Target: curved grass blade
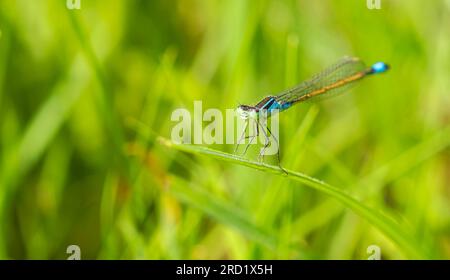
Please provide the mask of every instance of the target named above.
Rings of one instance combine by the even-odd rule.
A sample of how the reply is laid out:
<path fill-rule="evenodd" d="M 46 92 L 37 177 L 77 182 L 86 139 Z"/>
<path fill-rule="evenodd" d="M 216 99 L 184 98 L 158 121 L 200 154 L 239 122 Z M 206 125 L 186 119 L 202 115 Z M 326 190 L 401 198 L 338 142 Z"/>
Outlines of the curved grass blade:
<path fill-rule="evenodd" d="M 367 221 L 373 226 L 379 230 L 399 246 L 398 247 L 410 258 L 415 259 L 429 258 L 429 254 L 423 249 L 413 245 L 421 244 L 407 233 L 393 220 L 382 213 L 368 207 L 342 190 L 315 178 L 309 176 L 302 173 L 288 170 L 286 173 L 278 167 L 249 160 L 236 155 L 230 154 L 200 146 L 176 144 L 167 139 L 160 137 L 158 141 L 166 147 L 193 154 L 198 154 L 241 165 L 283 176 L 293 180 L 297 181 L 328 195 L 337 200 L 350 209 L 356 214 Z"/>

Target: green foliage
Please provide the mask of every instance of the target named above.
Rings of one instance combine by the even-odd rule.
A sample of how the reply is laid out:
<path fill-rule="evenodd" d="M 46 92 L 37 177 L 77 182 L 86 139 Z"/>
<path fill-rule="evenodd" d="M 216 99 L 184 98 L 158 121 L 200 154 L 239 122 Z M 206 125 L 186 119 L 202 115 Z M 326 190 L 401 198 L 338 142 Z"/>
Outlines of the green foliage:
<path fill-rule="evenodd" d="M 65 259 L 67 245 L 80 245 L 82 258 L 117 259 L 368 259 L 367 247 L 372 244 L 380 246 L 383 259 L 424 258 L 450 258 L 449 153 L 450 137 L 449 109 L 450 67 L 450 1 L 382 1 L 382 10 L 368 10 L 364 1 L 255 1 L 204 1 L 188 0 L 166 1 L 82 1 L 81 10 L 68 10 L 61 0 L 32 1 L 20 0 L 0 2 L 0 258 Z M 175 123 L 170 120 L 173 109 L 181 108 L 192 110 L 194 100 L 203 100 L 203 108 L 235 108 L 239 103 L 250 104 L 300 82 L 345 55 L 358 56 L 367 63 L 385 61 L 393 67 L 388 73 L 367 79 L 347 94 L 315 104 L 301 104 L 280 115 L 281 164 L 289 170 L 287 177 L 274 165 L 276 158 L 267 158 L 268 164 L 255 163 L 257 148 L 253 146 L 245 158 L 229 154 L 235 148 L 231 145 L 198 146 L 173 144 L 167 140 Z"/>

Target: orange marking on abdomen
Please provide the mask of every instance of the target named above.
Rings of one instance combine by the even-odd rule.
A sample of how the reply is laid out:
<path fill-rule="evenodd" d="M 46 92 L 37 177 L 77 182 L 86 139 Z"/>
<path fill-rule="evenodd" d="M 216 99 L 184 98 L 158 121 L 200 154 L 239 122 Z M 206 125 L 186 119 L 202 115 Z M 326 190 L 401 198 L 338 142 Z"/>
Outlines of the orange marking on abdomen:
<path fill-rule="evenodd" d="M 302 101 L 324 93 L 332 89 L 337 88 L 351 82 L 359 79 L 365 76 L 366 73 L 363 71 L 355 74 L 345 79 L 340 80 L 332 84 L 319 89 L 307 94 L 298 99 L 296 102 Z"/>

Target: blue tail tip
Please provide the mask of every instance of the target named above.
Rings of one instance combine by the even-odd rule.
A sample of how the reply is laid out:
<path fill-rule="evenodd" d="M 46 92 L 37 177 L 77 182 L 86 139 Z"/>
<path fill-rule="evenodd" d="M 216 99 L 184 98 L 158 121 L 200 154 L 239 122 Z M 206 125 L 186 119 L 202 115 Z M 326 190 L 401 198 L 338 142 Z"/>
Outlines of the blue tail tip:
<path fill-rule="evenodd" d="M 383 62 L 377 62 L 371 66 L 372 73 L 381 73 L 385 72 L 390 68 L 389 65 Z"/>

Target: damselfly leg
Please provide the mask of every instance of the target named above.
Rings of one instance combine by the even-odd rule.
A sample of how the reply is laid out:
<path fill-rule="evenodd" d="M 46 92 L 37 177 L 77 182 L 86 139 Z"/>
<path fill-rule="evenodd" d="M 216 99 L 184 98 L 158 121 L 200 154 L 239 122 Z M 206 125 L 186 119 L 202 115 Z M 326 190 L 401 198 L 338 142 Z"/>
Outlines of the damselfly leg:
<path fill-rule="evenodd" d="M 234 152 L 236 154 L 238 150 L 239 146 L 243 140 L 246 141 L 244 140 L 250 139 L 248 143 L 246 145 L 242 154 L 241 153 L 242 156 L 245 155 L 248 149 L 252 143 L 254 139 L 258 136 L 259 136 L 259 129 L 258 125 L 254 125 L 254 130 L 252 135 L 245 136 L 248 127 L 250 130 L 251 125 L 250 127 L 249 127 L 250 119 L 248 120 L 246 120 L 242 133 L 238 142 L 236 145 Z"/>
<path fill-rule="evenodd" d="M 265 143 L 259 154 L 258 158 L 262 163 L 264 160 L 265 152 L 269 145 L 273 145 L 270 142 L 270 137 L 273 139 L 276 145 L 277 153 L 277 162 L 280 169 L 286 174 L 288 174 L 288 173 L 281 165 L 280 155 L 280 151 L 279 142 L 275 135 L 273 135 L 273 134 L 268 126 L 264 126 L 260 123 L 258 121 L 258 126 L 261 126 L 261 130 L 262 130 L 265 137 Z M 264 130 L 267 129 L 267 132 Z"/>

